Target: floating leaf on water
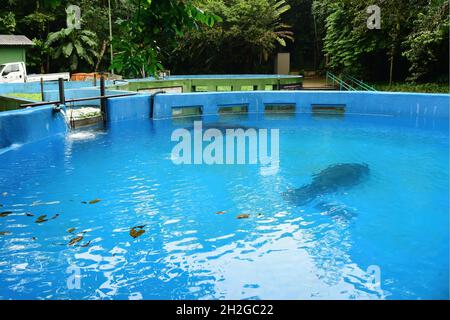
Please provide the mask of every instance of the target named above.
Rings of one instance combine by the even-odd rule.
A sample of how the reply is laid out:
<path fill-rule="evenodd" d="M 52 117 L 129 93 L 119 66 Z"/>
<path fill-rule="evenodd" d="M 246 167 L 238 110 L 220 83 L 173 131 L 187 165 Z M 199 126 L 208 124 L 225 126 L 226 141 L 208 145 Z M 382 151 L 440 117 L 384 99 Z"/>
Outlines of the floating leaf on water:
<path fill-rule="evenodd" d="M 68 245 L 71 246 L 79 242 L 83 239 L 83 236 L 78 236 L 74 238 L 73 238 L 69 241 Z"/>
<path fill-rule="evenodd" d="M 74 227 L 70 228 L 66 231 L 69 233 L 73 233 L 73 230 L 74 232 L 76 228 L 72 228 Z"/>
<path fill-rule="evenodd" d="M 245 219 L 249 218 L 250 215 L 248 214 L 239 214 L 237 217 L 237 219 Z"/>
<path fill-rule="evenodd" d="M 101 199 L 94 199 L 90 201 L 89 200 L 89 204 L 95 204 L 101 201 Z"/>
<path fill-rule="evenodd" d="M 0 217 L 5 217 L 11 214 L 13 212 L 11 211 L 5 211 L 0 213 Z"/>
<path fill-rule="evenodd" d="M 48 219 L 46 219 L 47 215 L 43 215 L 39 216 L 37 220 L 34 222 L 38 223 L 42 223 L 48 221 Z"/>
<path fill-rule="evenodd" d="M 90 245 L 91 241 L 90 239 L 88 242 L 80 246 L 83 247 L 88 247 Z"/>
<path fill-rule="evenodd" d="M 11 234 L 11 232 L 5 231 L 0 231 L 0 236 L 12 235 Z"/>
<path fill-rule="evenodd" d="M 138 226 L 131 228 L 130 232 L 129 233 L 131 237 L 136 238 L 142 235 L 146 231 L 142 228 L 146 226 L 144 225 L 142 226 Z"/>
<path fill-rule="evenodd" d="M 220 211 L 216 212 L 216 214 L 221 215 L 225 214 L 227 211 Z"/>
<path fill-rule="evenodd" d="M 83 204 L 87 204 L 87 202 L 85 201 L 80 202 Z"/>
<path fill-rule="evenodd" d="M 35 215 L 29 212 L 28 211 L 25 215 L 29 217 L 31 217 Z"/>
<path fill-rule="evenodd" d="M 56 219 L 59 215 L 60 214 L 55 214 L 56 215 L 52 216 L 52 218 L 49 219 L 52 220 Z"/>

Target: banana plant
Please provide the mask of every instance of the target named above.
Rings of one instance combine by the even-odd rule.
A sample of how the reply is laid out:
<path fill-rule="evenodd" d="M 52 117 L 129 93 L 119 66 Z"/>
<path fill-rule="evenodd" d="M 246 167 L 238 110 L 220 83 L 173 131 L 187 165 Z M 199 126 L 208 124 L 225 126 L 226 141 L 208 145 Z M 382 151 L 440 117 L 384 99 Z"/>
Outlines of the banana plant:
<path fill-rule="evenodd" d="M 97 37 L 95 33 L 91 31 L 71 27 L 62 29 L 58 32 L 50 33 L 45 44 L 49 46 L 57 45 L 52 56 L 56 59 L 62 58 L 66 59 L 69 63 L 70 70 L 73 71 L 77 70 L 81 60 L 85 61 L 90 67 L 95 65 L 94 59 L 98 57 L 97 48 L 98 46 Z"/>

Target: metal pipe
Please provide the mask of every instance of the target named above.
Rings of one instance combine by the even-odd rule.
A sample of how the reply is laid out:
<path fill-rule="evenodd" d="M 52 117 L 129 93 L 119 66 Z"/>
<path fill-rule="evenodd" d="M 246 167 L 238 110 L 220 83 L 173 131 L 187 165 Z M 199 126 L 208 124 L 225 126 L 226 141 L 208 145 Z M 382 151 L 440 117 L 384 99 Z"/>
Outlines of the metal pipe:
<path fill-rule="evenodd" d="M 64 85 L 64 80 L 63 78 L 59 78 L 58 80 L 59 88 L 59 103 L 61 104 L 65 104 L 65 100 Z"/>
<path fill-rule="evenodd" d="M 159 94 L 166 93 L 166 92 L 162 90 L 163 91 L 158 91 L 152 94 L 150 98 L 150 118 L 153 119 L 154 109 L 154 100 L 156 95 Z"/>
<path fill-rule="evenodd" d="M 125 94 L 120 94 L 105 96 L 90 97 L 73 99 L 67 100 L 64 102 L 68 103 L 86 101 L 103 99 L 120 97 L 131 96 L 138 94 L 136 93 L 129 93 Z M 24 104 L 20 105 L 20 108 L 33 107 L 56 104 L 61 104 L 60 101 L 46 101 L 48 102 L 43 102 Z"/>
<path fill-rule="evenodd" d="M 105 89 L 105 80 L 103 75 L 101 75 L 100 80 L 100 96 L 102 97 L 100 101 L 101 112 L 104 120 L 106 121 L 106 98 L 104 98 L 106 90 Z"/>
<path fill-rule="evenodd" d="M 41 98 L 41 100 L 44 101 L 44 82 L 42 76 L 40 79 Z"/>

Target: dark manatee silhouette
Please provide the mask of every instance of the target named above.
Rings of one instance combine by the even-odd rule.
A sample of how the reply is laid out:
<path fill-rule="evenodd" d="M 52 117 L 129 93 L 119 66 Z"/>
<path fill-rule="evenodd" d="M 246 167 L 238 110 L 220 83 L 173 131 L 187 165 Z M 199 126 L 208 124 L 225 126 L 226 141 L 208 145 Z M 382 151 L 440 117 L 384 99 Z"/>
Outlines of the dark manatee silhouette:
<path fill-rule="evenodd" d="M 369 174 L 369 167 L 366 163 L 361 164 L 355 163 L 344 163 L 340 164 L 335 164 L 330 166 L 313 176 L 312 182 L 299 188 L 289 190 L 282 195 L 287 200 L 292 202 L 296 205 L 304 205 L 312 201 L 321 195 L 336 192 L 343 189 L 347 189 L 356 186 L 365 180 Z"/>

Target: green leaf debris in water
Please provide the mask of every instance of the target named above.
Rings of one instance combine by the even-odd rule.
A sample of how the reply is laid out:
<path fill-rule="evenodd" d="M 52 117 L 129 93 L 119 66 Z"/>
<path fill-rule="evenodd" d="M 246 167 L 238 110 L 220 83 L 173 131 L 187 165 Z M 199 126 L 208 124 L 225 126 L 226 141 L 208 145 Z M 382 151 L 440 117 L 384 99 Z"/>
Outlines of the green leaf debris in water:
<path fill-rule="evenodd" d="M 222 215 L 226 213 L 225 209 L 224 211 L 220 211 L 216 212 L 216 214 L 221 215 Z"/>
<path fill-rule="evenodd" d="M 136 238 L 140 236 L 145 233 L 145 230 L 143 229 L 145 226 L 146 225 L 141 225 L 131 228 L 131 229 L 129 233 L 131 237 Z"/>
<path fill-rule="evenodd" d="M 48 221 L 48 219 L 46 219 L 47 215 L 43 215 L 39 216 L 37 220 L 34 222 L 38 223 L 42 223 Z"/>
<path fill-rule="evenodd" d="M 74 232 L 76 228 L 72 228 L 74 227 L 70 228 L 66 231 L 69 233 L 73 233 L 73 230 Z"/>
<path fill-rule="evenodd" d="M 237 219 L 245 219 L 249 218 L 250 215 L 248 214 L 239 214 L 237 217 Z"/>
<path fill-rule="evenodd" d="M 0 231 L 0 236 L 4 236 L 11 235 L 11 232 L 5 231 Z"/>
<path fill-rule="evenodd" d="M 89 204 L 95 204 L 101 201 L 101 199 L 94 199 L 90 201 L 89 200 Z"/>
<path fill-rule="evenodd" d="M 13 212 L 11 211 L 5 211 L 0 213 L 0 217 L 5 217 L 11 214 Z"/>
<path fill-rule="evenodd" d="M 29 217 L 33 217 L 35 215 L 29 212 L 25 214 L 25 215 Z"/>
<path fill-rule="evenodd" d="M 59 215 L 60 214 L 55 214 L 56 215 L 52 216 L 52 218 L 49 219 L 52 220 L 56 219 Z"/>

